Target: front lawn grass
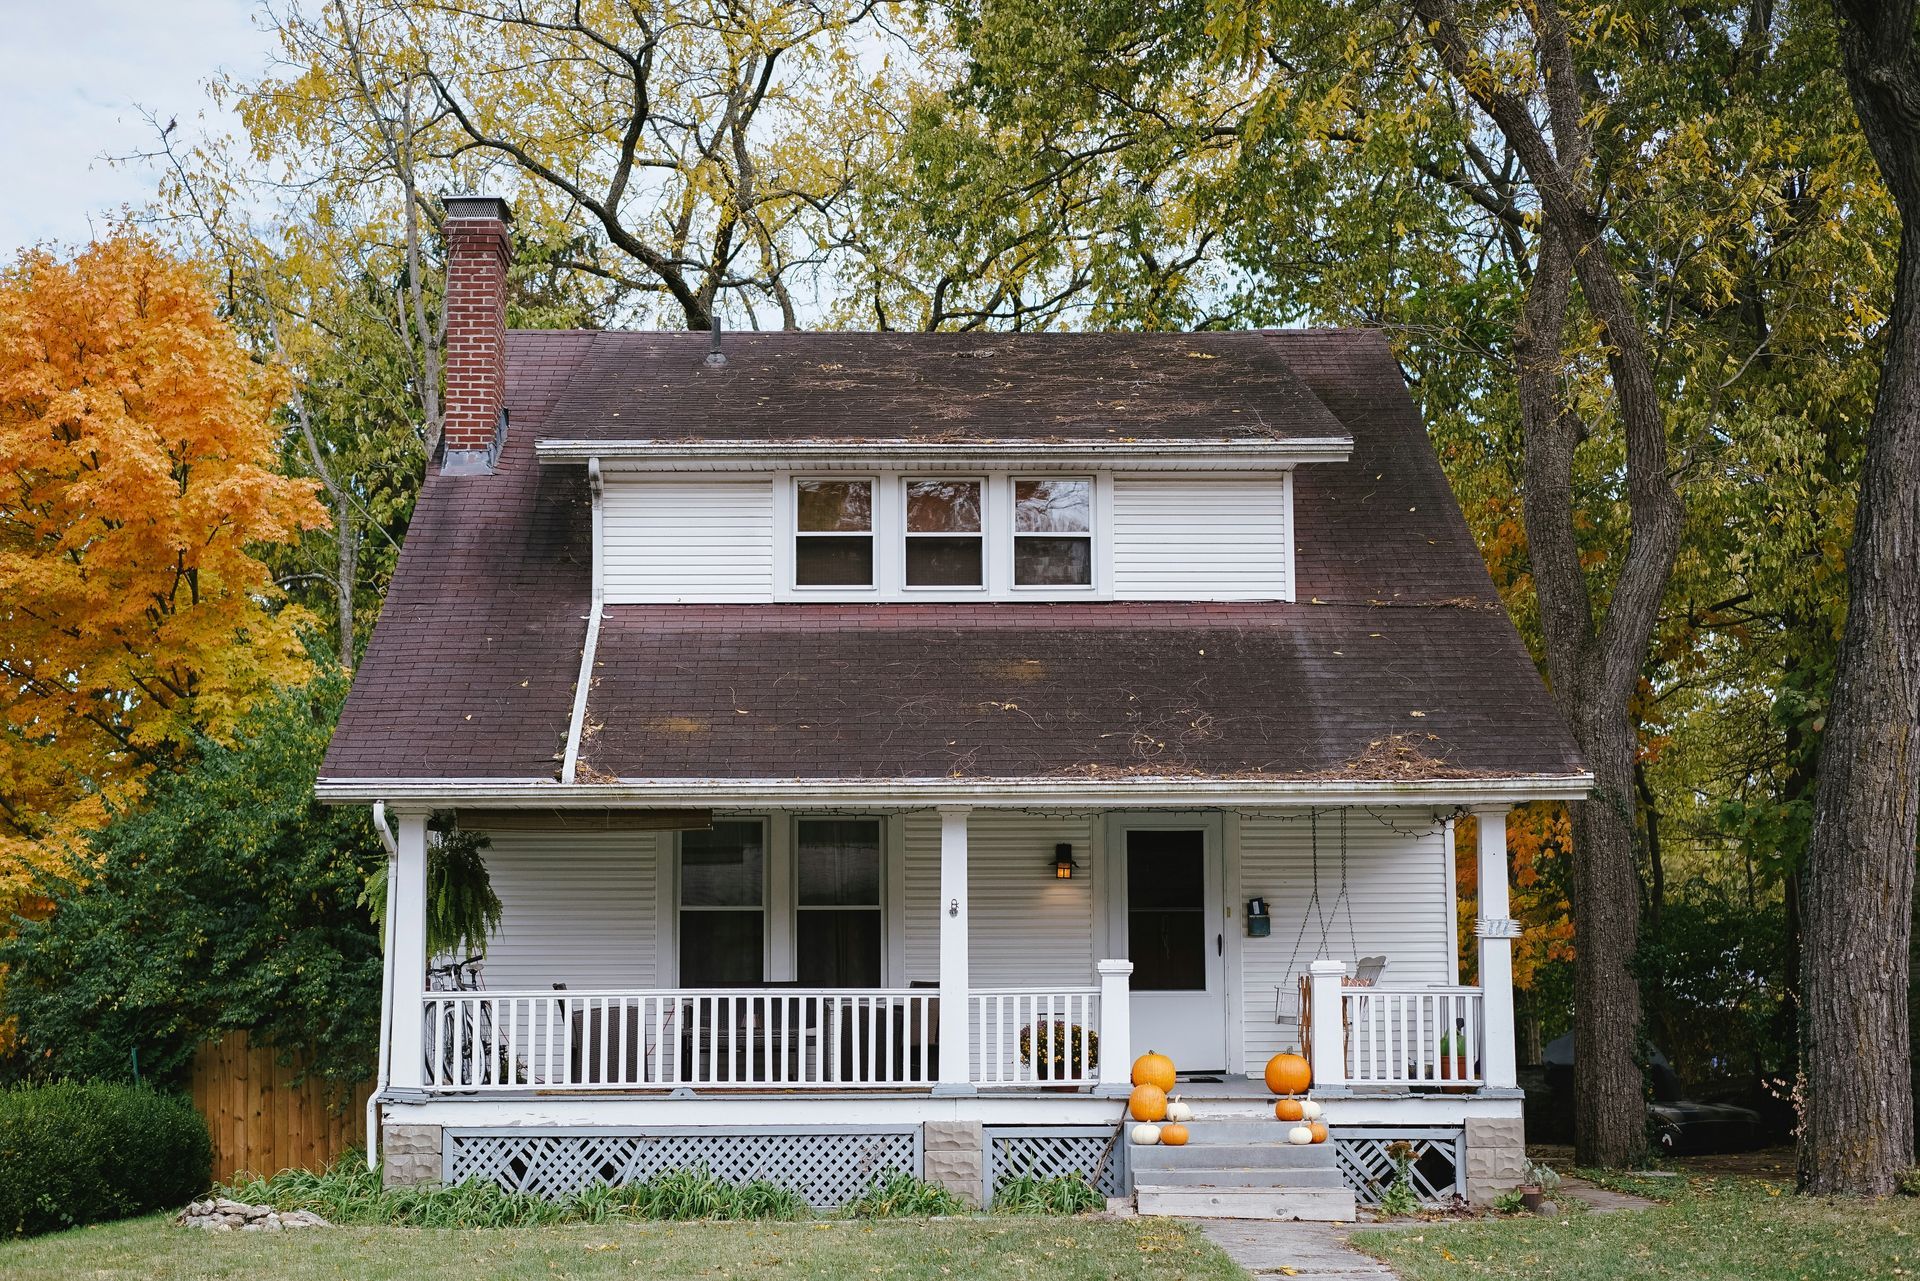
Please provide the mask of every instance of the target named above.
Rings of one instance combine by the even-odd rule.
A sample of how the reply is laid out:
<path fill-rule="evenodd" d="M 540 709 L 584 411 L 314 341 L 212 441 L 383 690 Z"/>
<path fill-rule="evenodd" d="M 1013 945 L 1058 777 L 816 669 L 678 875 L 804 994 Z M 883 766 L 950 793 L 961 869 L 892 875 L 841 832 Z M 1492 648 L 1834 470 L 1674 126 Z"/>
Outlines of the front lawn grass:
<path fill-rule="evenodd" d="M 665 1223 L 497 1229 L 335 1228 L 272 1233 L 214 1233 L 177 1227 L 157 1216 L 0 1244 L 0 1276 L 12 1281 L 213 1281 L 542 1281 L 608 1278 L 679 1279 L 757 1278 L 906 1281 L 1000 1278 L 1013 1281 L 1242 1281 L 1243 1274 L 1196 1231 L 1173 1221 L 1002 1217 L 870 1222 Z"/>
<path fill-rule="evenodd" d="M 1901 1197 L 1878 1201 L 1797 1198 L 1788 1186 L 1738 1178 L 1684 1178 L 1642 1181 L 1630 1190 L 1666 1196 L 1666 1203 L 1647 1210 L 1597 1214 L 1574 1209 L 1558 1219 L 1523 1217 L 1354 1234 L 1353 1244 L 1392 1265 L 1406 1281 L 1459 1281 L 1463 1278 L 1524 1278 L 1528 1281 L 1624 1281 L 1629 1278 L 1684 1278 L 1690 1281 L 1881 1281 L 1920 1276 L 1920 1201 Z"/>

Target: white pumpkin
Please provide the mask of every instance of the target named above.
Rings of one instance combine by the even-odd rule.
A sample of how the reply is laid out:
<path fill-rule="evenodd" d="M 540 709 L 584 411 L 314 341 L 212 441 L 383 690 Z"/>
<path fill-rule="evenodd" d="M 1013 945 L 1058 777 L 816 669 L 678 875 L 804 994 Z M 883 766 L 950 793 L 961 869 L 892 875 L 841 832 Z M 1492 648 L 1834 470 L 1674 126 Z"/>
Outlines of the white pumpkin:
<path fill-rule="evenodd" d="M 1132 1141 L 1138 1145 L 1153 1145 L 1159 1143 L 1160 1133 L 1160 1127 L 1154 1124 L 1144 1123 L 1134 1126 L 1131 1132 Z M 1309 1131 L 1309 1140 L 1311 1136 Z"/>
<path fill-rule="evenodd" d="M 1310 1127 L 1305 1125 L 1297 1125 L 1288 1130 L 1288 1142 L 1295 1145 L 1310 1145 L 1313 1140 L 1313 1133 Z"/>
<path fill-rule="evenodd" d="M 1193 1111 L 1191 1107 L 1176 1096 L 1168 1103 L 1166 1117 L 1167 1122 L 1183 1124 L 1191 1121 L 1193 1117 Z"/>
<path fill-rule="evenodd" d="M 1321 1118 L 1323 1114 L 1323 1109 L 1321 1105 L 1312 1099 L 1307 1099 L 1302 1102 L 1303 1115 L 1304 1119 L 1310 1122 Z"/>

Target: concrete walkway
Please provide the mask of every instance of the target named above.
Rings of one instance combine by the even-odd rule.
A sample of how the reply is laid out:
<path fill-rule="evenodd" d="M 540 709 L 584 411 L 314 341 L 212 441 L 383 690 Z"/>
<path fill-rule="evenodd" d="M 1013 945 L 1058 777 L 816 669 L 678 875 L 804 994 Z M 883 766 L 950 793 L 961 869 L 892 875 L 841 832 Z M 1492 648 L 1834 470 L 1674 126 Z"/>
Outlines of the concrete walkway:
<path fill-rule="evenodd" d="M 1391 1281 L 1398 1275 L 1382 1263 L 1348 1246 L 1348 1234 L 1364 1225 L 1285 1221 L 1207 1219 L 1190 1221 L 1251 1276 L 1262 1279 L 1291 1277 L 1303 1281 Z"/>

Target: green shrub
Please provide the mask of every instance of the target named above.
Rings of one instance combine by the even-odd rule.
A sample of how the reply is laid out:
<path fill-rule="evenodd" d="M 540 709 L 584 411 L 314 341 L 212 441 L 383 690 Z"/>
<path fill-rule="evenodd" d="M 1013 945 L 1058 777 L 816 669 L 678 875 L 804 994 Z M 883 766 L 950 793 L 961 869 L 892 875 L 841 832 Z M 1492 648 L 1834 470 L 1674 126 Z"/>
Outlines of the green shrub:
<path fill-rule="evenodd" d="M 992 1206 L 993 1213 L 1028 1215 L 1067 1215 L 1099 1211 L 1105 1208 L 1105 1198 L 1080 1174 L 1044 1178 L 1024 1174 L 1007 1180 L 996 1189 Z"/>
<path fill-rule="evenodd" d="M 1519 1214 L 1524 1208 L 1523 1194 L 1517 1189 L 1510 1189 L 1496 1195 L 1491 1202 L 1491 1207 L 1495 1212 L 1503 1214 Z"/>
<path fill-rule="evenodd" d="M 0 1231 L 12 1236 L 29 1235 L 182 1206 L 205 1190 L 211 1177 L 211 1141 L 204 1121 L 185 1098 L 131 1085 L 63 1083 L 0 1090 Z"/>
<path fill-rule="evenodd" d="M 532 1194 L 507 1192 L 490 1182 L 475 1179 L 455 1186 L 384 1189 L 378 1173 L 367 1169 L 363 1158 L 351 1154 L 325 1172 L 285 1170 L 269 1178 L 251 1178 L 233 1184 L 226 1193 L 237 1200 L 283 1209 L 306 1209 L 341 1225 L 464 1228 L 532 1226 L 574 1222 L 598 1223 L 641 1220 L 693 1220 L 791 1219 L 806 1216 L 809 1207 L 793 1193 L 763 1180 L 734 1186 L 701 1169 L 675 1170 L 648 1181 L 621 1185 L 591 1184 L 573 1197 L 551 1201 Z"/>
<path fill-rule="evenodd" d="M 1920 1196 L 1920 1168 L 1906 1170 L 1899 1178 L 1897 1185 L 1897 1189 L 1900 1194 L 1911 1197 Z"/>
<path fill-rule="evenodd" d="M 845 1207 L 850 1216 L 861 1218 L 923 1217 L 964 1214 L 967 1210 L 966 1204 L 948 1189 L 903 1172 L 895 1172 L 871 1183 L 865 1192 Z"/>

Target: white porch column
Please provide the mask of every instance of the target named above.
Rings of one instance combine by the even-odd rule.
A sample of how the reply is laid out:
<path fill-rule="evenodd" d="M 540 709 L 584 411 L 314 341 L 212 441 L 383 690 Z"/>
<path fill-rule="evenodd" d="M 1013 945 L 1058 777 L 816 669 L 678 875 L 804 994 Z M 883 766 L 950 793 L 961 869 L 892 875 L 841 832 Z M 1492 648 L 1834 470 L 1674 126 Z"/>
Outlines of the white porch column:
<path fill-rule="evenodd" d="M 1314 1092 L 1328 1095 L 1340 1095 L 1348 1092 L 1346 1069 L 1346 1046 L 1343 981 L 1347 972 L 1347 963 L 1337 959 L 1316 959 L 1309 966 L 1309 1008 L 1311 1019 L 1309 1052 Z"/>
<path fill-rule="evenodd" d="M 957 807 L 941 807 L 940 944 L 940 1071 L 934 1094 L 971 1094 L 976 1089 L 971 1081 L 968 873 L 968 809 Z"/>
<path fill-rule="evenodd" d="M 1131 1034 L 1130 977 L 1134 967 L 1129 959 L 1104 959 L 1097 962 L 1100 990 L 1099 1064 L 1096 1094 L 1124 1097 L 1131 1093 Z"/>
<path fill-rule="evenodd" d="M 390 1069 L 390 1086 L 394 1091 L 417 1091 L 425 1086 L 423 1031 L 425 1019 L 424 1001 L 427 966 L 426 912 L 427 816 L 424 812 L 399 813 L 394 879 L 387 907 L 393 926 L 393 950 L 386 963 L 391 967 L 393 996 Z"/>
<path fill-rule="evenodd" d="M 1512 986 L 1512 939 L 1519 935 L 1518 923 L 1510 918 L 1507 831 L 1508 806 L 1474 808 L 1478 831 L 1477 858 L 1478 884 L 1475 929 L 1478 940 L 1479 984 L 1482 990 L 1483 1076 L 1485 1088 L 1492 1090 L 1517 1089 L 1517 1063 Z"/>

